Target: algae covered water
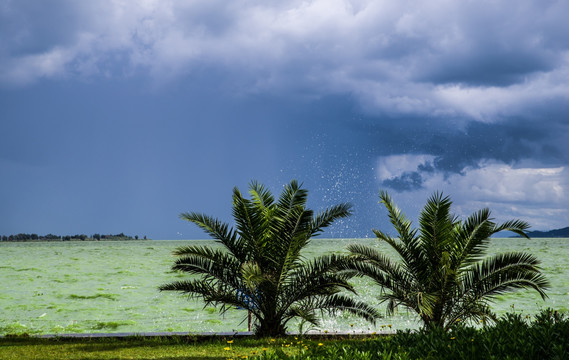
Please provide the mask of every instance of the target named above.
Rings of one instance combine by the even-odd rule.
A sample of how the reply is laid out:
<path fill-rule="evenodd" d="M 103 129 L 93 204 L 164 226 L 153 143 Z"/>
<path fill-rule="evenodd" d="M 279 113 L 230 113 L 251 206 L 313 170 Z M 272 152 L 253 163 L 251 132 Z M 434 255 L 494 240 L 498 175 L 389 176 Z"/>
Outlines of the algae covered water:
<path fill-rule="evenodd" d="M 0 276 L 2 283 L 0 290 L 0 334 L 22 333 L 39 334 L 97 332 L 161 332 L 165 331 L 198 332 L 247 331 L 246 314 L 244 310 L 232 309 L 222 315 L 215 308 L 205 307 L 201 302 L 173 292 L 158 292 L 157 286 L 188 276 L 170 271 L 173 260 L 171 253 L 176 247 L 191 244 L 218 246 L 213 240 L 157 241 L 93 242 L 56 242 L 0 243 Z M 532 314 L 548 307 L 569 312 L 569 239 L 512 239 L 493 239 L 489 253 L 516 251 L 532 252 L 541 260 L 544 272 L 553 285 L 545 302 L 535 293 L 528 290 L 498 297 L 493 307 L 497 313 L 504 313 L 512 310 Z M 374 327 L 364 321 L 344 314 L 324 318 L 319 330 L 332 332 L 339 331 L 363 332 L 415 328 L 419 325 L 413 315 L 401 309 L 398 314 L 380 320 Z M 310 257 L 332 252 L 343 252 L 347 244 L 356 242 L 377 246 L 393 255 L 375 239 L 313 239 L 304 256 Z M 358 296 L 384 310 L 374 296 L 380 289 L 364 279 L 355 279 Z M 292 324 L 288 330 L 299 331 L 298 325 Z"/>

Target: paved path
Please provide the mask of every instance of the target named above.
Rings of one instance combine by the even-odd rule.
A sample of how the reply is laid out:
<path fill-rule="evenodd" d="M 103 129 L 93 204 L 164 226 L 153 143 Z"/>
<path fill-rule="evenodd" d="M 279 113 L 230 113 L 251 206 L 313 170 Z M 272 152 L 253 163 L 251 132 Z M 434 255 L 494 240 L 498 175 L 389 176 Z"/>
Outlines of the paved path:
<path fill-rule="evenodd" d="M 240 337 L 253 335 L 253 332 L 204 332 L 200 333 L 178 332 L 143 332 L 141 333 L 84 333 L 62 334 L 54 334 L 38 335 L 39 338 L 112 338 L 131 337 L 135 336 L 140 337 L 159 337 L 182 336 L 189 336 L 187 335 L 206 337 Z"/>
<path fill-rule="evenodd" d="M 252 336 L 253 332 L 203 332 L 199 333 L 179 332 L 154 332 L 128 333 L 81 333 L 59 334 L 31 335 L 31 337 L 44 338 L 112 338 L 135 337 L 166 337 L 187 336 L 210 337 L 243 337 Z M 375 333 L 365 332 L 327 332 L 309 331 L 302 336 L 312 337 L 343 336 L 360 336 L 383 335 L 390 335 L 395 333 L 395 331 L 383 331 Z M 287 334 L 293 336 L 298 336 L 299 332 L 291 332 Z"/>

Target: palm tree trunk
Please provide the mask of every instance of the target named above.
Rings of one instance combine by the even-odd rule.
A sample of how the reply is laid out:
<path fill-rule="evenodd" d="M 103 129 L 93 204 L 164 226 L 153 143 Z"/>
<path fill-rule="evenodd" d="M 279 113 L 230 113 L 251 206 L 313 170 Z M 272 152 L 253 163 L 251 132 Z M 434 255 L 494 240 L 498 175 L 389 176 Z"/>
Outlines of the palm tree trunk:
<path fill-rule="evenodd" d="M 275 337 L 282 336 L 286 335 L 286 329 L 285 327 L 278 318 L 274 318 L 269 320 L 265 319 L 259 320 L 260 324 L 256 327 L 255 332 L 256 335 L 259 335 Z"/>

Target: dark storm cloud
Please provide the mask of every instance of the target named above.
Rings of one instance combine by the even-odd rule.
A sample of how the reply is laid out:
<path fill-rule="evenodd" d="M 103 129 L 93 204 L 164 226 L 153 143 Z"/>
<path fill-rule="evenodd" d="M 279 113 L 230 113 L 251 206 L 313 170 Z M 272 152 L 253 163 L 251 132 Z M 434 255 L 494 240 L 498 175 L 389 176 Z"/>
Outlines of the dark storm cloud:
<path fill-rule="evenodd" d="M 435 167 L 432 162 L 428 161 L 417 166 L 417 171 L 408 171 L 404 172 L 400 175 L 381 181 L 381 187 L 393 189 L 399 192 L 412 191 L 420 189 L 424 187 L 424 183 L 425 179 L 423 177 L 424 174 L 431 174 L 435 173 L 437 169 Z"/>
<path fill-rule="evenodd" d="M 423 186 L 423 180 L 419 172 L 405 172 L 400 176 L 395 177 L 381 182 L 382 187 L 390 188 L 400 192 L 405 191 L 417 190 Z"/>
<path fill-rule="evenodd" d="M 539 158 L 544 157 L 542 144 L 547 141 L 549 131 L 536 124 L 524 123 L 515 120 L 505 124 L 490 124 L 470 123 L 464 131 L 457 131 L 451 134 L 433 134 L 424 145 L 424 152 L 438 156 L 435 162 L 437 169 L 450 172 L 460 172 L 465 166 L 476 166 L 481 159 L 489 159 L 498 160 L 505 163 L 510 163 L 527 158 Z M 562 160 L 562 154 L 557 153 L 558 161 Z"/>
<path fill-rule="evenodd" d="M 437 83 L 462 83 L 477 86 L 505 86 L 524 81 L 527 76 L 539 72 L 548 72 L 560 65 L 560 55 L 569 48 L 569 39 L 558 35 L 569 32 L 569 25 L 560 19 L 560 13 L 569 10 L 566 3 L 558 2 L 546 2 L 541 4 L 525 2 L 519 6 L 515 6 L 507 11 L 498 3 L 488 7 L 473 3 L 466 5 L 459 11 L 454 13 L 456 17 L 448 20 L 451 25 L 445 28 L 450 31 L 446 36 L 454 39 L 451 46 L 444 46 L 444 40 L 429 38 L 428 31 L 424 43 L 416 53 L 424 53 L 421 65 L 417 67 L 417 75 L 419 80 Z"/>
<path fill-rule="evenodd" d="M 517 164 L 529 158 L 546 166 L 563 166 L 569 162 L 566 139 L 569 134 L 568 117 L 554 111 L 551 117 L 544 117 L 540 122 L 525 118 L 511 118 L 495 124 L 490 123 L 470 122 L 463 126 L 451 127 L 439 119 L 428 119 L 412 117 L 386 119 L 382 118 L 360 117 L 356 121 L 353 117 L 345 123 L 346 128 L 357 125 L 360 139 L 365 138 L 365 145 L 374 155 L 383 157 L 402 154 L 417 155 L 433 155 L 433 161 L 419 164 L 416 171 L 407 171 L 396 177 L 384 180 L 382 185 L 401 191 L 408 191 L 423 187 L 424 176 L 437 172 L 448 176 L 452 174 L 463 174 L 465 168 L 477 168 L 483 160 L 490 160 L 508 164 Z"/>
<path fill-rule="evenodd" d="M 181 158 L 168 152 L 185 147 L 184 132 L 196 136 L 206 123 L 213 127 L 199 138 L 200 148 L 216 149 L 215 166 L 225 180 L 213 186 L 209 177 L 205 182 L 213 193 L 257 174 L 274 178 L 269 170 L 246 168 L 237 160 L 240 149 L 265 155 L 283 184 L 293 177 L 302 178 L 325 204 L 347 200 L 375 210 L 377 186 L 388 187 L 414 200 L 418 192 L 447 187 L 466 195 L 479 188 L 478 199 L 490 199 L 510 213 L 509 201 L 530 201 L 536 209 L 545 207 L 541 200 L 520 195 L 536 193 L 559 208 L 568 204 L 569 186 L 561 179 L 569 165 L 569 26 L 569 2 L 544 0 L 494 1 L 481 2 L 354 0 L 219 1 L 198 2 L 149 0 L 143 1 L 61 1 L 0 0 L 0 91 L 5 91 L 1 133 L 8 139 L 0 145 L 0 158 L 26 167 L 69 159 L 64 140 L 51 148 L 49 138 L 76 139 L 75 146 L 111 131 L 117 149 L 125 149 L 123 139 L 137 134 L 148 141 L 157 133 L 162 134 L 154 148 L 169 153 L 168 177 L 190 178 L 208 173 L 206 168 L 193 168 L 191 177 L 173 165 Z M 145 167 L 145 156 L 136 157 L 133 149 L 124 157 L 134 173 L 154 172 L 156 185 L 183 192 L 160 177 L 163 171 Z M 81 147 L 85 158 L 113 162 L 116 156 L 99 157 L 92 143 Z M 17 139 L 29 139 L 29 149 L 13 155 Z M 31 189 L 41 197 L 43 187 L 28 177 Z M 175 126 L 165 128 L 159 118 L 178 119 Z M 50 128 L 53 114 L 62 119 L 62 126 Z M 116 88 L 118 96 L 104 97 L 109 91 L 97 89 Z M 86 122 L 99 132 L 82 131 Z M 379 164 L 384 166 L 383 178 L 376 174 Z M 62 168 L 81 166 L 76 159 Z M 37 103 L 36 111 L 27 110 L 30 103 Z M 221 200 L 204 201 L 205 208 Z M 93 93 L 77 91 L 81 85 Z"/>
<path fill-rule="evenodd" d="M 436 66 L 432 66 L 417 80 L 428 81 L 441 84 L 460 83 L 476 86 L 505 86 L 524 81 L 525 77 L 534 73 L 542 71 L 549 71 L 553 69 L 555 58 L 549 58 L 538 52 L 543 49 L 537 49 L 524 53 L 495 53 L 482 49 L 475 49 L 473 53 L 459 54 L 447 54 L 438 58 Z"/>
<path fill-rule="evenodd" d="M 159 1 L 133 3 L 113 1 L 79 2 L 61 0 L 44 2 L 8 1 L 0 11 L 3 18 L 1 30 L 9 40 L 5 44 L 6 59 L 16 60 L 26 55 L 42 56 L 42 62 L 30 61 L 11 66 L 15 68 L 45 66 L 46 57 L 57 70 L 45 69 L 34 76 L 51 76 L 76 70 L 75 59 L 87 57 L 100 70 L 109 69 L 108 61 L 117 61 L 111 55 L 117 51 L 126 54 L 125 60 L 130 66 L 146 68 L 159 77 L 171 72 L 184 73 L 203 63 L 214 64 L 232 70 L 228 82 L 238 79 L 245 73 L 260 91 L 294 91 L 296 84 L 306 84 L 312 94 L 352 92 L 365 99 L 371 82 L 389 87 L 380 91 L 393 96 L 404 96 L 406 85 L 424 82 L 434 84 L 506 85 L 522 82 L 527 75 L 550 71 L 561 65 L 563 52 L 569 48 L 569 40 L 560 34 L 569 34 L 569 26 L 561 14 L 569 13 L 569 5 L 564 2 L 519 1 L 514 7 L 509 1 L 498 1 L 491 4 L 404 1 L 397 3 L 385 1 L 288 1 L 277 4 L 260 3 L 245 1 L 165 4 Z M 428 86 L 412 96 L 430 97 Z"/>

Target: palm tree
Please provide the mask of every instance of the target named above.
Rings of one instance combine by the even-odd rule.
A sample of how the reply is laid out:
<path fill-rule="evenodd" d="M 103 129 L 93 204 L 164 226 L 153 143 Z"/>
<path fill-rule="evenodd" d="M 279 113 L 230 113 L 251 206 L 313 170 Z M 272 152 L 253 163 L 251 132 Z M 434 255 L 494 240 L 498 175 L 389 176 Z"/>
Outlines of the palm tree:
<path fill-rule="evenodd" d="M 250 183 L 250 199 L 245 199 L 236 187 L 233 191 L 233 217 L 235 221 L 235 229 L 217 219 L 198 213 L 182 213 L 180 217 L 199 226 L 222 245 L 224 249 L 195 245 L 178 248 L 174 253 L 178 258 L 171 269 L 199 276 L 193 279 L 162 285 L 159 290 L 172 290 L 203 299 L 206 305 L 220 306 L 222 312 L 233 306 L 249 310 L 256 323 L 255 334 L 266 336 L 284 335 L 289 321 L 295 317 L 318 326 L 318 313 L 323 311 L 331 313 L 341 310 L 363 317 L 372 322 L 379 316 L 373 307 L 347 296 L 340 291 L 346 290 L 355 293 L 354 288 L 347 282 L 351 275 L 334 271 L 340 263 L 347 260 L 346 256 L 328 255 L 306 260 L 300 252 L 308 245 L 311 238 L 319 234 L 337 219 L 349 216 L 351 207 L 347 202 L 333 206 L 314 216 L 313 211 L 306 208 L 307 190 L 302 189 L 295 180 L 289 184 L 285 186 L 277 202 L 266 188 L 255 182 Z"/>
<path fill-rule="evenodd" d="M 400 256 L 400 262 L 393 261 L 376 249 L 365 245 L 350 245 L 348 249 L 354 261 L 344 269 L 355 270 L 361 276 L 368 276 L 381 287 L 380 300 L 387 303 L 387 313 L 391 315 L 399 305 L 415 311 L 426 327 L 437 327 L 447 329 L 459 320 L 496 319 L 488 305 L 496 295 L 524 288 L 535 289 L 544 300 L 549 283 L 541 272 L 537 258 L 529 253 L 515 252 L 485 256 L 492 235 L 501 231 L 510 231 L 527 238 L 525 231 L 530 226 L 524 221 L 512 220 L 499 225 L 493 222 L 488 209 L 479 210 L 463 221 L 450 214 L 452 201 L 438 192 L 428 200 L 419 217 L 419 228 L 412 228 L 412 224 L 393 202 L 388 194 L 382 191 L 380 195 L 381 202 L 387 207 L 390 220 L 400 237 L 394 238 L 379 230 L 373 230 L 378 239 L 387 243 Z"/>

